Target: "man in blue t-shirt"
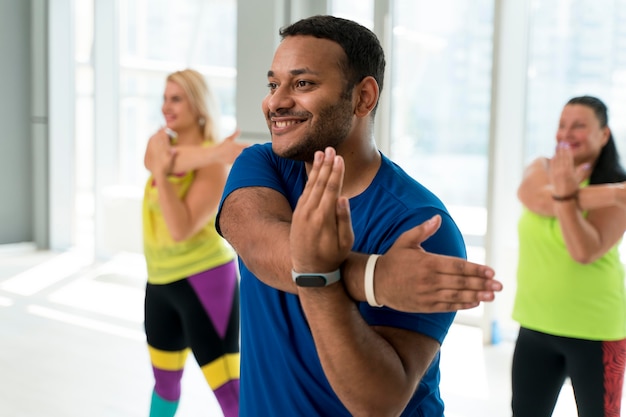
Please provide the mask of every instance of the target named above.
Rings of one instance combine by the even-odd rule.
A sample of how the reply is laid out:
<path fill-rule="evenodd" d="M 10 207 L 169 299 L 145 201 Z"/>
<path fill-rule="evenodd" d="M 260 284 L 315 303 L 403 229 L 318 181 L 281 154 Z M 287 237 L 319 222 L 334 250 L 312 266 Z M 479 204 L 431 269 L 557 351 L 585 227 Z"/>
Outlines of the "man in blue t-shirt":
<path fill-rule="evenodd" d="M 232 168 L 218 212 L 217 228 L 239 253 L 241 278 L 241 416 L 341 416 L 362 415 L 443 416 L 443 404 L 439 394 L 439 349 L 457 311 L 494 299 L 494 293 L 502 288 L 490 268 L 465 261 L 465 249 L 461 234 L 440 200 L 378 151 L 373 135 L 373 121 L 382 85 L 385 62 L 382 48 L 373 32 L 349 20 L 317 15 L 281 29 L 282 39 L 268 73 L 269 92 L 262 104 L 273 142 L 244 149 Z"/>

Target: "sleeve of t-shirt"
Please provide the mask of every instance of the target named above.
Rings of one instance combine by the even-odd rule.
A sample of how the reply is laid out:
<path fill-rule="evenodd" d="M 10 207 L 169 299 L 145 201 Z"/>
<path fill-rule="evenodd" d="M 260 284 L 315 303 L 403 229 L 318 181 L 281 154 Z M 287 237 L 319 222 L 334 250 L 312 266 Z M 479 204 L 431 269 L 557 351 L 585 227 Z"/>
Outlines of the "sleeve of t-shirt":
<path fill-rule="evenodd" d="M 420 313 L 412 314 L 402 312 L 385 307 L 379 308 L 370 306 L 364 302 L 359 306 L 362 315 L 370 325 L 389 326 L 402 328 L 427 335 L 442 343 L 456 314 L 455 312 L 437 313 Z M 457 257 L 465 259 L 466 255 L 465 245 L 461 233 L 448 213 L 434 208 L 423 208 L 405 221 L 398 229 L 407 230 L 422 223 L 436 214 L 442 215 L 442 224 L 435 234 L 422 243 L 424 250 L 431 253 Z M 399 230 L 391 241 L 395 241 L 401 232 Z"/>
<path fill-rule="evenodd" d="M 219 219 L 224 201 L 232 192 L 240 188 L 261 186 L 274 189 L 282 193 L 282 184 L 275 168 L 276 162 L 271 147 L 271 143 L 266 144 L 256 144 L 244 149 L 235 161 L 229 173 L 219 205 L 216 220 L 216 229 L 220 235 Z"/>

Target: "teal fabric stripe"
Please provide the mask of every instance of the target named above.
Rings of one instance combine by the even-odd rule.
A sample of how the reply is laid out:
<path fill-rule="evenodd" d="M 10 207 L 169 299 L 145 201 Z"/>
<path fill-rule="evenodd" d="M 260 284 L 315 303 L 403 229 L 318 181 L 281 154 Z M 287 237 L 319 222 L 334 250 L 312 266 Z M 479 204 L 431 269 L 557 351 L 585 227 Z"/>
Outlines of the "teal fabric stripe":
<path fill-rule="evenodd" d="M 173 417 L 175 414 L 179 404 L 179 401 L 168 401 L 162 398 L 153 390 L 150 412 L 150 417 Z"/>

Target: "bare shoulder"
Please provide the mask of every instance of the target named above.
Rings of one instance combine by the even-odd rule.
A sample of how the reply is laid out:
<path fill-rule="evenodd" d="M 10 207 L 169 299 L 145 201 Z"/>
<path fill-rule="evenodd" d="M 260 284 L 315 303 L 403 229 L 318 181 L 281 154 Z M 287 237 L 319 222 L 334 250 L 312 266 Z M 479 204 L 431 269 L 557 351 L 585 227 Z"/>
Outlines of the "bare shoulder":
<path fill-rule="evenodd" d="M 549 158 L 545 157 L 538 157 L 531 162 L 525 169 L 525 175 L 532 174 L 540 172 L 544 172 L 544 173 L 548 171 L 550 162 Z"/>

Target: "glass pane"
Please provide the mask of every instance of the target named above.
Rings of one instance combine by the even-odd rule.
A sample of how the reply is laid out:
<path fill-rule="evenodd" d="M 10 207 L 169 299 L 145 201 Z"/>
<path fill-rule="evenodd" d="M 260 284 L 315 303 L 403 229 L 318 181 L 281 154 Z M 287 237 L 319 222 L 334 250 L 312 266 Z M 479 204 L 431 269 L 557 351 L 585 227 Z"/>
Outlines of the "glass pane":
<path fill-rule="evenodd" d="M 374 4 L 374 0 L 333 0 L 331 3 L 331 14 L 335 16 L 355 21 L 373 31 Z"/>
<path fill-rule="evenodd" d="M 236 36 L 236 0 L 183 0 L 175 2 L 164 0 L 121 2 L 120 7 L 120 178 L 127 185 L 142 187 L 148 174 L 143 165 L 143 157 L 147 140 L 164 122 L 160 111 L 166 75 L 171 72 L 189 67 L 197 70 L 204 74 L 220 105 L 224 134 L 231 132 L 235 126 Z"/>
<path fill-rule="evenodd" d="M 182 0 L 174 2 L 169 0 L 142 1 L 120 2 L 120 56 L 124 66 L 132 61 L 144 61 L 143 66 L 147 65 L 145 61 L 152 61 L 153 65 L 162 66 L 166 64 L 178 66 L 182 64 L 193 64 L 196 68 L 200 66 L 235 67 L 236 53 L 234 46 L 236 38 L 236 0 Z"/>
<path fill-rule="evenodd" d="M 483 242 L 486 231 L 486 212 L 490 111 L 494 0 L 448 0 L 435 2 L 427 0 L 398 0 L 393 2 L 393 48 L 390 58 L 392 107 L 391 112 L 391 157 L 415 178 L 438 195 L 449 208 L 465 237 L 468 248 L 468 257 L 475 262 L 484 262 Z"/>

